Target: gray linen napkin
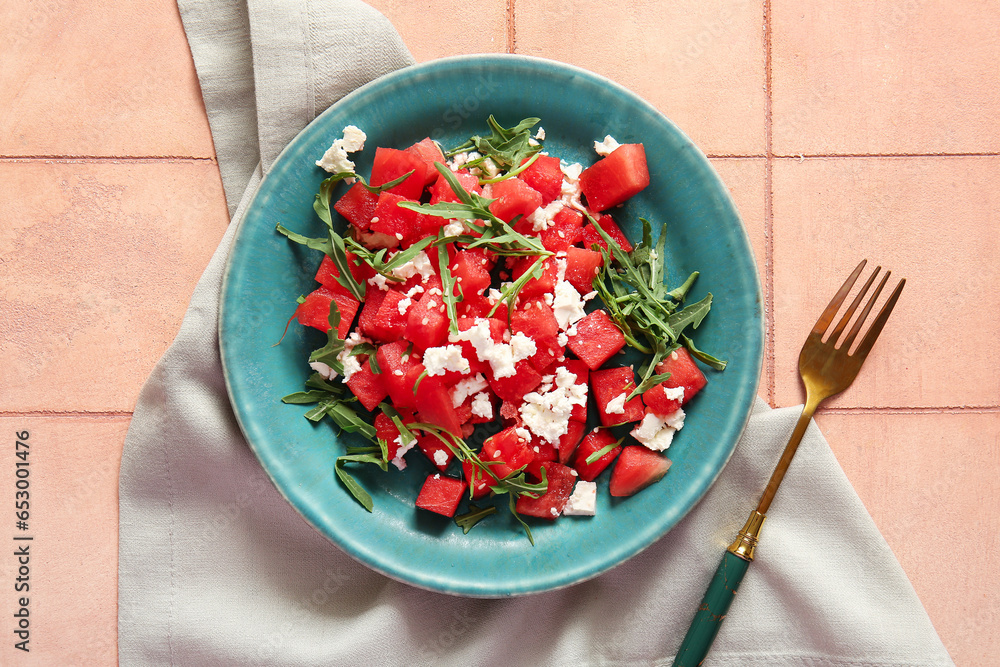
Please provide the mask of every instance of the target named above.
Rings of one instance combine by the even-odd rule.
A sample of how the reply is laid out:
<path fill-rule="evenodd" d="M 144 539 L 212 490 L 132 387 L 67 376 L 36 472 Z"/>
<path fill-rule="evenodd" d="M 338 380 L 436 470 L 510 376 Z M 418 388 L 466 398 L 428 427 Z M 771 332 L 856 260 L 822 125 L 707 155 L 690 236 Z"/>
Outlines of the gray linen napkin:
<path fill-rule="evenodd" d="M 197 286 L 178 337 L 152 373 L 141 394 L 125 444 L 120 481 L 119 656 L 125 665 L 401 665 L 446 664 L 635 665 L 669 664 L 721 555 L 749 512 L 797 418 L 798 408 L 771 410 L 760 400 L 730 463 L 702 502 L 667 536 L 631 560 L 594 580 L 555 592 L 504 600 L 465 599 L 419 590 L 386 578 L 353 561 L 310 527 L 273 488 L 239 431 L 224 388 L 217 339 L 218 302 L 224 266 L 242 213 L 278 151 L 321 110 L 357 86 L 413 60 L 384 17 L 356 0 L 255 2 L 180 0 L 181 11 L 198 72 L 234 221 Z M 819 431 L 811 425 L 771 510 L 761 547 L 706 665 L 935 665 L 952 664 L 907 579 L 848 482 Z"/>

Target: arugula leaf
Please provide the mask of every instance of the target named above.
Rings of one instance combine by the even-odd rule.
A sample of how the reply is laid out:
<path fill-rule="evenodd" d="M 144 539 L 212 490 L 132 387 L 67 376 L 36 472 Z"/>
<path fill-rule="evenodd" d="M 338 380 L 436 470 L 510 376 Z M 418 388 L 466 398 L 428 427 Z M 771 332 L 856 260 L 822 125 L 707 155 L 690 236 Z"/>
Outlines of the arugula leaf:
<path fill-rule="evenodd" d="M 466 534 L 480 521 L 488 516 L 498 513 L 495 506 L 489 506 L 484 508 L 480 508 L 470 502 L 469 507 L 469 512 L 455 517 L 454 520 L 457 525 L 463 529 L 463 533 Z"/>
<path fill-rule="evenodd" d="M 462 295 L 456 296 L 455 291 L 457 283 L 450 270 L 450 260 L 446 245 L 438 245 L 438 255 L 439 269 L 442 285 L 442 298 L 446 307 L 449 323 L 449 329 L 451 333 L 459 334 L 457 307 L 458 302 L 462 300 Z"/>
<path fill-rule="evenodd" d="M 328 238 L 310 238 L 287 229 L 279 223 L 276 226 L 276 231 L 287 237 L 289 240 L 312 249 L 321 251 L 328 255 L 332 254 L 332 241 Z"/>
<path fill-rule="evenodd" d="M 378 406 L 382 411 L 389 418 L 400 433 L 401 444 L 404 446 L 416 439 L 414 435 L 406 425 L 402 421 L 400 413 L 392 406 L 382 401 Z"/>
<path fill-rule="evenodd" d="M 683 309 L 669 316 L 667 323 L 669 327 L 675 331 L 680 332 L 685 328 L 690 325 L 693 329 L 697 329 L 701 322 L 708 313 L 711 307 L 712 299 L 712 294 L 710 293 L 700 301 L 689 305 Z"/>
<path fill-rule="evenodd" d="M 475 135 L 460 146 L 448 152 L 448 157 L 464 152 L 475 150 L 481 154 L 480 158 L 469 161 L 467 166 L 478 167 L 489 158 L 501 170 L 509 171 L 519 167 L 525 158 L 537 154 L 542 148 L 538 142 L 532 142 L 531 129 L 541 120 L 537 118 L 526 118 L 512 128 L 505 128 L 498 123 L 492 114 L 486 120 L 492 134 L 488 137 Z"/>
<path fill-rule="evenodd" d="M 353 172 L 339 172 L 330 176 L 321 182 L 318 195 L 316 195 L 313 207 L 318 216 L 328 227 L 332 229 L 333 223 L 330 203 L 334 187 L 343 180 L 351 178 L 357 179 L 363 187 L 373 194 L 379 194 L 401 183 L 414 173 L 414 169 L 398 178 L 378 186 L 372 186 L 360 175 Z"/>
<path fill-rule="evenodd" d="M 328 340 L 327 344 L 323 347 L 313 351 L 309 358 L 309 362 L 322 362 L 339 374 L 344 374 L 343 364 L 338 358 L 345 348 L 345 341 L 339 338 L 338 331 L 341 317 L 336 301 L 331 301 L 328 319 L 330 327 L 327 332 Z"/>
<path fill-rule="evenodd" d="M 359 455 L 340 456 L 336 459 L 334 468 L 337 476 L 354 498 L 369 512 L 373 512 L 373 502 L 371 496 L 364 489 L 344 468 L 346 462 L 351 461 L 357 461 Z"/>
<path fill-rule="evenodd" d="M 693 357 L 694 357 L 718 371 L 722 371 L 726 368 L 727 364 L 726 360 L 721 360 L 707 353 L 702 351 L 696 347 L 692 339 L 683 334 L 681 337 L 685 345 Z"/>
<path fill-rule="evenodd" d="M 536 484 L 528 482 L 526 477 L 526 473 L 522 472 L 516 471 L 499 481 L 498 485 L 490 487 L 497 496 L 508 492 L 516 496 L 524 495 L 533 498 L 537 498 L 548 490 L 548 485 L 545 468 L 541 467 L 541 473 L 542 477 L 540 482 Z"/>
<path fill-rule="evenodd" d="M 664 382 L 671 377 L 671 373 L 662 373 L 646 378 L 641 381 L 626 399 L 626 402 L 632 400 L 633 398 L 642 394 L 647 390 L 655 386 Z"/>
<path fill-rule="evenodd" d="M 609 444 L 591 454 L 584 461 L 589 465 L 594 463 L 605 455 L 621 445 L 625 438 L 622 438 L 617 441 Z"/>
<path fill-rule="evenodd" d="M 525 523 L 516 510 L 516 504 L 515 495 L 511 494 L 509 497 L 509 508 L 511 513 L 514 517 L 521 525 L 531 545 L 535 545 L 531 531 L 529 526 Z"/>

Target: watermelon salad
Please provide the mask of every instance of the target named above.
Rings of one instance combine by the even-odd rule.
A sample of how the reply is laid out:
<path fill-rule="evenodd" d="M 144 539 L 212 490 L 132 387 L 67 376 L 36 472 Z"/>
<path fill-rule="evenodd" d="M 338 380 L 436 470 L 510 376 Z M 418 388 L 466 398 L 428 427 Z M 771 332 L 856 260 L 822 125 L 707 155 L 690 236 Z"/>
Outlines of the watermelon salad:
<path fill-rule="evenodd" d="M 671 463 L 663 453 L 684 424 L 684 407 L 708 382 L 698 362 L 720 371 L 726 363 L 697 348 L 689 336 L 709 312 L 712 296 L 686 303 L 696 272 L 672 289 L 666 285 L 665 228 L 653 243 L 650 223 L 641 219 L 642 239 L 629 239 L 615 219 L 619 206 L 651 183 L 643 143 L 618 144 L 611 136 L 595 143 L 595 160 L 588 166 L 567 163 L 544 151 L 545 132 L 532 117 L 508 129 L 489 116 L 489 131 L 447 151 L 428 137 L 406 148 L 376 147 L 368 180 L 356 172 L 349 154 L 364 150 L 365 132 L 350 125 L 316 164 L 333 174 L 321 183 L 313 208 L 328 230 L 326 236 L 309 239 L 278 224 L 277 231 L 293 241 L 324 252 L 315 277 L 320 286 L 300 299 L 292 319 L 326 333 L 327 343 L 310 354 L 306 390 L 284 397 L 284 403 L 316 405 L 304 415 L 314 423 L 328 417 L 342 430 L 360 435 L 367 444 L 349 447 L 333 463 L 336 476 L 359 503 L 372 512 L 373 499 L 349 471 L 364 464 L 401 472 L 414 457 L 426 457 L 430 471 L 414 501 L 415 509 L 452 517 L 465 532 L 505 503 L 533 542 L 526 516 L 550 521 L 564 515 L 594 515 L 600 482 L 611 496 L 628 497 L 664 477 Z"/>

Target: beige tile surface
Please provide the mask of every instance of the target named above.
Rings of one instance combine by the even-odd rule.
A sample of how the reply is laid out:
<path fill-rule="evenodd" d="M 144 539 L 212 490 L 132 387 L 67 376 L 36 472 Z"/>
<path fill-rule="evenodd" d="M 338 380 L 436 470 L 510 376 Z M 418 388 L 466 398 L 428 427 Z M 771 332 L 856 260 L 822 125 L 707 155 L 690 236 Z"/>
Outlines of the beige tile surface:
<path fill-rule="evenodd" d="M 117 480 L 128 417 L 47 416 L 26 416 L 0 416 L 0 430 L 4 435 L 0 456 L 0 467 L 9 481 L 5 491 L 13 504 L 15 462 L 28 463 L 28 530 L 5 529 L 4 551 L 11 553 L 27 544 L 29 552 L 26 575 L 14 571 L 21 566 L 11 554 L 0 560 L 0 579 L 8 590 L 3 603 L 7 638 L 0 645 L 0 665 L 112 665 L 117 663 L 117 593 L 118 528 L 117 513 L 108 510 L 117 506 Z M 28 654 L 13 647 L 11 617 L 15 612 L 15 591 L 9 590 L 19 576 L 26 576 L 29 590 L 17 593 L 28 597 Z M 21 440 L 29 447 L 16 448 L 16 436 L 27 432 L 29 438 Z M 29 541 L 12 541 L 13 535 L 34 538 Z M 17 458 L 16 451 L 28 453 Z"/>
<path fill-rule="evenodd" d="M 217 167 L 211 161 L 81 162 L 0 162 L 0 321 L 4 325 L 0 364 L 5 370 L 0 389 L 0 411 L 131 411 L 142 382 L 175 335 L 196 282 L 226 228 L 228 220 Z"/>
<path fill-rule="evenodd" d="M 997 530 L 997 509 L 1000 505 L 1000 480 L 995 473 L 1000 462 L 1000 411 L 963 410 L 942 413 L 937 411 L 881 414 L 824 414 L 817 420 L 849 478 L 912 582 L 938 632 L 958 665 L 993 665 L 1000 648 L 1000 592 L 990 582 L 1000 563 L 1000 534 Z"/>
<path fill-rule="evenodd" d="M 508 51 L 507 0 L 437 0 L 433 2 L 415 2 L 404 0 L 372 0 L 369 4 L 390 18 L 417 62 L 455 55 L 478 53 L 502 53 Z"/>
<path fill-rule="evenodd" d="M 1000 56 L 1000 4 L 983 0 L 948 2 L 921 0 L 840 0 L 804 3 L 796 0 L 772 0 L 771 5 L 773 65 L 773 94 L 774 150 L 776 154 L 941 153 L 979 153 L 1000 151 L 997 117 L 1000 112 L 1000 89 L 996 86 Z"/>
<path fill-rule="evenodd" d="M 782 159 L 774 165 L 774 237 L 775 353 L 776 400 L 781 406 L 801 402 L 796 375 L 797 356 L 802 340 L 832 295 L 860 259 L 868 257 L 908 281 L 893 317 L 859 377 L 848 392 L 828 402 L 835 406 L 933 406 L 996 405 L 1000 390 L 1000 354 L 994 342 L 1000 326 L 1000 265 L 996 261 L 1000 235 L 1000 157 L 814 159 L 810 160 Z"/>
<path fill-rule="evenodd" d="M 26 0 L 0 3 L 0 40 L 3 44 L 3 56 L 0 60 L 0 155 L 33 156 L 181 156 L 212 157 L 213 149 L 208 124 L 177 7 L 173 0 L 152 0 L 136 3 L 125 0 L 93 0 L 82 4 L 68 0 Z"/>
<path fill-rule="evenodd" d="M 515 7 L 515 52 L 550 58 L 587 68 L 614 80 L 642 96 L 679 125 L 707 154 L 764 155 L 765 92 L 763 6 L 761 1 L 658 2 L 649 0 L 614 4 L 595 0 L 517 0 Z"/>
<path fill-rule="evenodd" d="M 395 24 L 418 61 L 462 53 L 510 51 L 560 60 L 592 69 L 638 92 L 681 126 L 708 155 L 741 157 L 713 160 L 744 219 L 765 288 L 769 339 L 762 392 L 777 406 L 802 401 L 794 364 L 804 333 L 857 258 L 868 255 L 909 279 L 903 300 L 857 383 L 819 416 L 819 423 L 859 494 L 890 544 L 958 664 L 991 666 L 1000 646 L 997 594 L 987 586 L 998 563 L 1000 448 L 998 352 L 998 145 L 1000 5 L 982 0 L 951 3 L 916 0 L 805 2 L 762 0 L 607 3 L 560 0 L 429 0 L 420 3 L 372 0 Z M 128 418 L 144 378 L 176 332 L 191 292 L 226 226 L 226 212 L 197 81 L 174 2 L 27 0 L 0 5 L 0 358 L 0 423 L 7 432 L 30 428 L 33 446 L 33 523 L 38 549 L 37 650 L 27 661 L 0 644 L 0 664 L 115 664 L 117 521 L 116 474 Z M 817 160 L 768 157 L 772 155 L 883 154 L 875 157 Z M 939 153 L 993 154 L 975 157 L 925 157 Z M 17 160 L 10 156 L 63 156 L 58 160 Z M 0 581 L 9 581 L 9 562 L 0 560 Z M 0 465 L 12 466 L 14 451 L 2 451 Z"/>

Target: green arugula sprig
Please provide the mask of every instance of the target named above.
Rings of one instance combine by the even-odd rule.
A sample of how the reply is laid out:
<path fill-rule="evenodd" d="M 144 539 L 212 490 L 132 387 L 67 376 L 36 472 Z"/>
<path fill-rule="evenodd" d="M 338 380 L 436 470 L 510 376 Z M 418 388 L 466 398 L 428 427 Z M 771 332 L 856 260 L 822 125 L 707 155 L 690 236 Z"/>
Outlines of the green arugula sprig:
<path fill-rule="evenodd" d="M 467 534 L 477 523 L 488 516 L 498 513 L 495 506 L 491 506 L 480 508 L 474 504 L 470 503 L 468 507 L 469 511 L 467 513 L 455 516 L 454 521 L 463 530 L 463 534 Z"/>
<path fill-rule="evenodd" d="M 711 308 L 712 294 L 693 304 L 684 305 L 685 299 L 699 274 L 695 271 L 678 287 L 672 290 L 667 288 L 665 258 L 666 225 L 662 226 L 657 243 L 652 246 L 650 222 L 641 218 L 643 238 L 629 254 L 588 214 L 590 223 L 608 245 L 608 249 L 595 245 L 603 255 L 603 268 L 592 284 L 629 344 L 650 357 L 639 371 L 640 381 L 627 400 L 668 379 L 669 374 L 654 374 L 656 366 L 681 345 L 687 345 L 690 338 L 682 334 L 687 327 L 697 329 Z M 695 356 L 717 370 L 725 369 L 726 362 L 694 348 L 692 344 L 689 348 Z"/>
<path fill-rule="evenodd" d="M 495 177 L 480 179 L 480 183 L 494 183 L 516 175 L 528 167 L 535 160 L 542 147 L 540 143 L 532 140 L 531 129 L 540 122 L 540 118 L 525 118 L 512 128 L 505 128 L 498 123 L 492 114 L 486 121 L 492 133 L 488 137 L 474 135 L 467 142 L 447 152 L 448 157 L 473 150 L 477 151 L 482 156 L 466 162 L 467 167 L 477 167 L 484 171 L 483 163 L 489 158 L 503 173 Z M 522 164 L 526 158 L 530 158 L 529 162 Z"/>
<path fill-rule="evenodd" d="M 541 482 L 535 483 L 528 482 L 523 466 L 498 480 L 498 484 L 489 486 L 495 495 L 509 494 L 509 504 L 511 513 L 521 525 L 533 547 L 534 542 L 530 527 L 524 522 L 516 511 L 516 499 L 522 495 L 535 498 L 544 494 L 548 488 L 548 482 L 544 467 L 543 466 Z M 453 454 L 460 462 L 469 461 L 475 469 L 488 473 L 491 467 L 501 464 L 497 461 L 482 460 L 477 453 L 470 448 L 464 440 L 434 425 L 426 423 L 410 423 L 407 428 L 428 432 L 438 438 Z M 473 489 L 470 483 L 470 498 Z M 474 472 L 473 478 L 480 476 Z"/>

